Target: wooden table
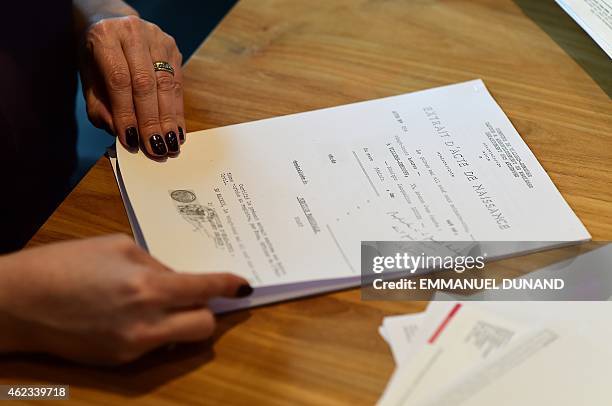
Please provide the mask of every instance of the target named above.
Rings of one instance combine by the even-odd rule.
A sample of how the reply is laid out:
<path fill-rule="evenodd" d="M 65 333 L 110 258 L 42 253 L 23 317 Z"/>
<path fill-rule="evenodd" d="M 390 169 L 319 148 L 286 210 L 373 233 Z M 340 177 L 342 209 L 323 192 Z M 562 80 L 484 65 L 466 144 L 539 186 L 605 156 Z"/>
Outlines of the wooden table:
<path fill-rule="evenodd" d="M 612 240 L 612 103 L 612 64 L 594 42 L 550 0 L 449 0 L 445 1 L 371 0 L 241 0 L 185 66 L 186 115 L 192 131 L 397 94 L 477 78 L 484 81 L 562 193 L 596 240 Z M 132 399 L 144 404 L 212 403 L 317 404 L 373 404 L 381 393 L 393 368 L 392 357 L 376 330 L 383 316 L 422 310 L 425 303 L 361 302 L 358 289 L 283 303 L 220 317 L 220 332 L 213 345 L 197 345 L 149 356 L 133 365 L 110 370 L 81 367 L 51 359 L 0 357 L 0 382 L 38 382 L 71 384 L 73 400 L 95 405 Z M 102 158 L 33 239 L 30 245 L 130 230 L 109 164 Z"/>

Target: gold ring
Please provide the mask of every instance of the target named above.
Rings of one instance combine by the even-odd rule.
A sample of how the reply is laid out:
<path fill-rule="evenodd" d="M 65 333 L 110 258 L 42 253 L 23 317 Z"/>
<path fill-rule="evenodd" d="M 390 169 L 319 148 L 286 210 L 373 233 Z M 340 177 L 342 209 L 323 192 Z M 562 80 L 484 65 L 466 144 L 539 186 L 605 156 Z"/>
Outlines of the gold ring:
<path fill-rule="evenodd" d="M 162 71 L 167 72 L 173 75 L 174 75 L 174 68 L 168 62 L 164 61 L 157 61 L 153 63 L 154 70 L 157 71 Z"/>

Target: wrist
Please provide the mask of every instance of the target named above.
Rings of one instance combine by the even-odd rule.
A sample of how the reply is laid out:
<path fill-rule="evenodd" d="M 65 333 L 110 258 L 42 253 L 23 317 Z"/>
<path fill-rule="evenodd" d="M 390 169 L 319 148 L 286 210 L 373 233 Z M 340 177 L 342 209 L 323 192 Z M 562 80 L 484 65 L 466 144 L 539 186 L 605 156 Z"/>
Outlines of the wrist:
<path fill-rule="evenodd" d="M 89 27 L 104 19 L 122 17 L 133 15 L 134 16 L 139 16 L 138 12 L 133 8 L 121 0 L 73 0 L 73 6 L 75 26 L 75 30 L 80 40 Z"/>
<path fill-rule="evenodd" d="M 11 281 L 15 275 L 19 273 L 19 269 L 15 267 L 19 261 L 12 260 L 16 254 L 0 256 L 0 349 L 0 353 L 27 351 L 29 346 L 25 342 L 28 338 L 24 332 L 24 325 L 11 313 L 12 304 L 11 295 L 17 294 L 12 287 Z"/>
<path fill-rule="evenodd" d="M 24 325 L 20 321 L 9 315 L 1 311 L 0 312 L 0 330 L 3 332 L 0 335 L 0 354 L 7 353 L 32 351 L 28 342 L 31 334 L 27 333 Z"/>
<path fill-rule="evenodd" d="M 9 297 L 11 290 L 11 278 L 12 280 L 11 274 L 15 273 L 14 264 L 15 262 L 12 257 L 16 254 L 8 254 L 4 255 L 0 255 L 0 315 L 6 312 L 10 306 L 10 297 Z"/>

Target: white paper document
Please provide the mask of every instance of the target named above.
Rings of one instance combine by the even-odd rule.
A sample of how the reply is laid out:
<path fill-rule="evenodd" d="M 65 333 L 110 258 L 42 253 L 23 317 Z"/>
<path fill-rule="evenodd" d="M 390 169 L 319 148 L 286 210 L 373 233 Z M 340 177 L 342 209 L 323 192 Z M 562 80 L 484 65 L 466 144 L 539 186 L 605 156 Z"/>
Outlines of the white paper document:
<path fill-rule="evenodd" d="M 408 344 L 397 340 L 388 340 L 390 346 L 403 346 L 407 356 L 397 362 L 397 366 L 379 402 L 382 405 L 458 405 L 481 406 L 493 404 L 507 405 L 574 404 L 608 405 L 612 396 L 608 382 L 612 363 L 612 353 L 609 348 L 612 332 L 612 302 L 453 302 L 450 296 L 440 293 L 424 312 Z M 391 316 L 384 319 L 381 328 L 393 322 L 398 329 L 415 326 L 414 314 L 403 316 Z"/>
<path fill-rule="evenodd" d="M 555 0 L 587 33 L 606 53 L 612 59 L 612 0 Z"/>
<path fill-rule="evenodd" d="M 202 273 L 228 271 L 243 275 L 259 292 L 266 292 L 267 299 L 246 303 L 251 305 L 319 291 L 359 284 L 361 240 L 545 241 L 581 241 L 591 238 L 482 82 L 478 80 L 403 95 L 191 133 L 178 158 L 170 158 L 160 163 L 118 147 L 117 176 L 133 226 L 151 254 L 177 271 Z M 285 286 L 278 292 L 266 287 Z"/>
<path fill-rule="evenodd" d="M 385 317 L 382 324 L 379 329 L 380 334 L 390 346 L 394 360 L 396 364 L 401 362 L 405 358 L 408 351 L 414 344 L 415 337 L 425 317 L 424 313 L 411 314 Z"/>
<path fill-rule="evenodd" d="M 482 364 L 455 378 L 442 390 L 430 393 L 428 398 L 413 405 L 422 406 L 444 406 L 448 405 L 479 406 L 498 405 L 502 406 L 527 405 L 549 405 L 572 406 L 577 405 L 606 406 L 612 403 L 612 387 L 610 383 L 610 375 L 612 368 L 612 355 L 607 347 L 596 347 L 586 338 L 567 331 L 546 328 L 519 338 L 504 351 Z"/>
<path fill-rule="evenodd" d="M 394 357 L 398 366 L 406 363 L 410 363 L 419 351 L 426 345 L 428 340 L 432 337 L 441 324 L 447 319 L 448 314 L 452 312 L 456 304 L 462 303 L 449 296 L 447 300 L 432 300 L 428 305 L 426 312 L 420 313 L 416 315 L 411 314 L 406 316 L 419 316 L 418 324 L 412 319 L 401 318 L 404 316 L 392 316 L 384 318 L 382 326 L 388 334 L 388 342 L 391 346 L 391 352 L 398 355 Z M 405 328 L 410 329 L 411 333 L 409 340 L 400 340 L 397 334 Z M 395 330 L 396 334 L 392 334 Z"/>
<path fill-rule="evenodd" d="M 418 347 L 418 351 L 409 359 L 402 360 L 394 373 L 384 394 L 379 403 L 381 406 L 414 405 L 442 389 L 445 384 L 461 373 L 469 366 L 483 363 L 497 352 L 501 350 L 513 340 L 530 329 L 529 325 L 522 324 L 476 307 L 450 302 L 450 306 L 424 343 Z"/>

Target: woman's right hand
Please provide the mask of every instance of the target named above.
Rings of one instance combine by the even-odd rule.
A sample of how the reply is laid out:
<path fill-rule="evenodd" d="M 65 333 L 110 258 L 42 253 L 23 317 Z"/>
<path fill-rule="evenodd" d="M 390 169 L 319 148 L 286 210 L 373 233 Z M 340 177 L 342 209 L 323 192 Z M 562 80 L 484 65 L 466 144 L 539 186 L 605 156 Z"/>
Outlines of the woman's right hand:
<path fill-rule="evenodd" d="M 245 279 L 231 274 L 212 274 L 202 275 L 180 274 L 169 269 L 151 257 L 124 234 L 47 245 L 0 257 L 0 352 L 45 352 L 80 362 L 96 364 L 116 364 L 128 362 L 164 344 L 202 340 L 211 336 L 215 326 L 214 314 L 206 307 L 209 299 L 217 296 L 242 297 L 251 293 L 252 289 Z"/>

